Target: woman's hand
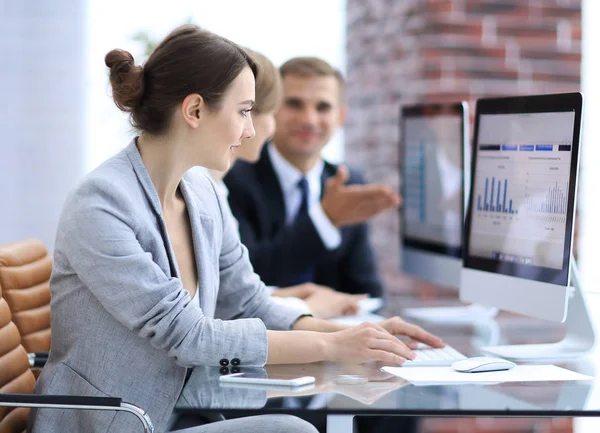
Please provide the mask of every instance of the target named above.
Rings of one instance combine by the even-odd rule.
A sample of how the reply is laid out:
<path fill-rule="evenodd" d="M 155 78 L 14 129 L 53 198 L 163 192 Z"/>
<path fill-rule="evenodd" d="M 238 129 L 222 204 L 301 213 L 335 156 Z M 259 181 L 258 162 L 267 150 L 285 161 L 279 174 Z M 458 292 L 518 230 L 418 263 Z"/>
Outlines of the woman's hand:
<path fill-rule="evenodd" d="M 334 362 L 359 363 L 370 361 L 380 361 L 390 364 L 400 364 L 409 359 L 414 359 L 415 355 L 403 342 L 382 327 L 376 324 L 365 322 L 360 325 L 336 332 L 323 335 L 326 339 L 325 352 L 326 359 Z"/>
<path fill-rule="evenodd" d="M 328 287 L 312 283 L 305 283 L 299 285 L 278 289 L 273 292 L 271 296 L 286 297 L 296 297 L 305 301 L 308 305 L 314 317 L 322 319 L 327 319 L 335 317 L 356 314 L 359 310 L 359 301 L 368 297 L 368 295 L 352 295 L 340 292 Z"/>
<path fill-rule="evenodd" d="M 410 337 L 412 341 L 407 342 L 408 346 L 414 349 L 416 348 L 417 344 L 416 342 L 421 342 L 435 348 L 441 348 L 445 346 L 445 343 L 438 337 L 425 331 L 420 327 L 406 322 L 399 317 L 396 316 L 376 323 L 394 336 L 406 336 Z"/>
<path fill-rule="evenodd" d="M 281 288 L 274 290 L 271 294 L 272 296 L 283 297 L 294 297 L 305 300 L 308 297 L 318 291 L 325 290 L 332 290 L 331 288 L 324 286 L 319 285 L 312 283 L 305 283 L 297 285 Z"/>
<path fill-rule="evenodd" d="M 319 289 L 305 299 L 304 300 L 309 307 L 314 317 L 323 319 L 327 319 L 340 316 L 356 314 L 359 310 L 359 301 L 368 297 L 368 295 L 351 295 L 335 291 L 331 289 Z"/>

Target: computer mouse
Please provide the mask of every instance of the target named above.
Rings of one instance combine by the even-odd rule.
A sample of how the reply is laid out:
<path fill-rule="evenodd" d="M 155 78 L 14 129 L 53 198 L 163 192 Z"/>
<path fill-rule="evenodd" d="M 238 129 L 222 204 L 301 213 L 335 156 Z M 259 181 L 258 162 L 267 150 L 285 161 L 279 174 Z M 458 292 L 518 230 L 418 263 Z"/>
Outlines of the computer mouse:
<path fill-rule="evenodd" d="M 457 371 L 467 373 L 486 372 L 506 370 L 511 369 L 517 365 L 510 361 L 501 358 L 491 357 L 473 357 L 466 359 L 457 361 L 452 364 L 452 368 Z"/>

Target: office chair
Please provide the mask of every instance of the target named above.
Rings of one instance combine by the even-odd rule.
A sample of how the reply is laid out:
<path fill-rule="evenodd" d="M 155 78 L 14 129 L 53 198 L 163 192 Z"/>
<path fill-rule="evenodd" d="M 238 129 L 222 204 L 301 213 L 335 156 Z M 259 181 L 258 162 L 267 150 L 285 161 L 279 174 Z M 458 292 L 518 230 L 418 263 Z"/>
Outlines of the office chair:
<path fill-rule="evenodd" d="M 52 259 L 45 246 L 38 240 L 31 239 L 0 246 L 0 285 L 12 314 L 13 320 L 22 338 L 22 345 L 28 353 L 42 352 L 48 352 L 50 348 L 50 294 L 49 283 L 52 267 Z"/>
<path fill-rule="evenodd" d="M 0 285 L 0 433 L 20 433 L 24 431 L 27 425 L 30 408 L 90 410 L 108 410 L 129 412 L 137 417 L 142 424 L 144 433 L 151 433 L 155 431 L 149 416 L 140 407 L 124 402 L 119 398 L 91 397 L 56 395 L 32 395 L 35 384 L 35 378 L 30 368 L 30 363 L 27 353 L 21 343 L 21 337 L 16 325 L 12 320 L 11 312 L 8 304 L 2 294 L 3 287 Z"/>

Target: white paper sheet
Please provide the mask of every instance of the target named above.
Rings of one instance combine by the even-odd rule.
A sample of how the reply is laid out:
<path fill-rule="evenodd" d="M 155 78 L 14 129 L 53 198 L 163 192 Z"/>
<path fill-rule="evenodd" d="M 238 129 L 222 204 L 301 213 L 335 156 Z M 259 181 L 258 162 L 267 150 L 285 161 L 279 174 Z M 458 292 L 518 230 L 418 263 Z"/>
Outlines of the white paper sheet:
<path fill-rule="evenodd" d="M 402 317 L 410 319 L 415 319 L 427 322 L 447 324 L 468 324 L 493 318 L 497 313 L 497 308 L 491 308 L 478 305 L 470 305 L 468 306 L 449 307 L 411 308 L 403 310 Z"/>
<path fill-rule="evenodd" d="M 359 309 L 359 314 L 371 313 L 381 308 L 384 302 L 382 298 L 368 298 L 360 300 L 358 303 Z"/>
<path fill-rule="evenodd" d="M 383 371 L 393 374 L 419 386 L 426 385 L 455 384 L 464 383 L 492 383 L 515 382 L 544 381 L 562 381 L 585 380 L 592 380 L 595 378 L 567 370 L 553 365 L 519 365 L 510 370 L 490 372 L 472 373 L 466 373 L 458 372 L 449 367 L 382 367 Z"/>

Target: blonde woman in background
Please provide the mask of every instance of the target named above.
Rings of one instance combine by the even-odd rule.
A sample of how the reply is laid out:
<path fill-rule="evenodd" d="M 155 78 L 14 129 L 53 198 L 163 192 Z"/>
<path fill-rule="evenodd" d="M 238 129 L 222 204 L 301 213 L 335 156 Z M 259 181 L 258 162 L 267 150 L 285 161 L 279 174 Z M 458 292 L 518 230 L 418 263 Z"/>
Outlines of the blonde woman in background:
<path fill-rule="evenodd" d="M 256 162 L 265 143 L 272 138 L 275 130 L 275 114 L 280 105 L 282 98 L 281 78 L 278 70 L 270 60 L 261 54 L 249 49 L 245 49 L 258 65 L 260 72 L 256 80 L 255 101 L 252 111 L 252 116 L 255 132 L 255 137 L 244 140 L 241 146 L 235 149 L 235 158 L 252 163 Z M 358 313 L 358 303 L 361 299 L 365 299 L 368 295 L 354 295 L 338 292 L 331 288 L 313 283 L 304 283 L 298 285 L 282 288 L 272 288 L 271 295 L 281 303 L 292 305 L 310 312 L 316 317 L 326 319 L 339 316 Z M 222 180 L 227 172 L 218 172 L 211 169 L 210 173 L 217 185 L 219 191 L 225 198 L 228 194 L 227 188 Z"/>

